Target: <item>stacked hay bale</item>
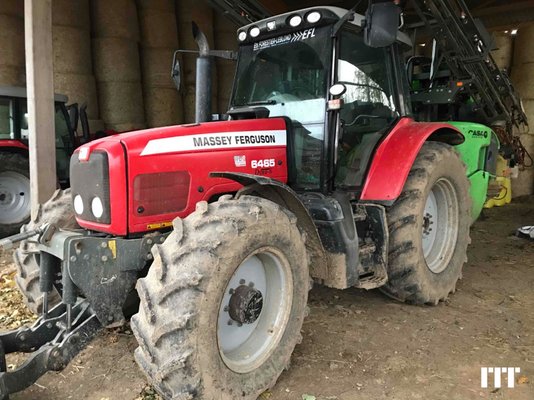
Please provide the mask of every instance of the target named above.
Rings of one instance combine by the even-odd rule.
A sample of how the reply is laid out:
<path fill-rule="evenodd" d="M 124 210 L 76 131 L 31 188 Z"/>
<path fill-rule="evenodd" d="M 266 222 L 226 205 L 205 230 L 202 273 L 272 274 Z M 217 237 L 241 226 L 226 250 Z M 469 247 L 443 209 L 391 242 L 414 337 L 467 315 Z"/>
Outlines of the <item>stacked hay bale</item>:
<path fill-rule="evenodd" d="M 89 12 L 89 0 L 53 0 L 52 17 L 54 84 L 55 92 L 67 95 L 70 103 L 86 104 L 91 132 L 103 129 L 103 123 L 99 118 L 99 111 L 96 88 L 91 52 L 91 46 Z"/>
<path fill-rule="evenodd" d="M 230 98 L 232 89 L 236 66 L 236 61 L 230 60 L 218 59 L 216 64 L 217 66 L 218 99 L 217 108 L 217 112 L 222 113 L 228 112 Z M 222 50 L 232 50 L 237 51 L 237 36 L 236 32 L 238 27 L 232 23 L 229 19 L 220 14 L 215 14 L 215 44 L 217 49 Z"/>
<path fill-rule="evenodd" d="M 501 70 L 511 71 L 510 70 L 512 59 L 512 38 L 511 34 L 507 31 L 497 31 L 499 32 L 494 32 L 495 48 L 491 53 L 495 61 Z"/>
<path fill-rule="evenodd" d="M 13 86 L 25 86 L 25 55 L 24 32 L 24 1 L 20 0 L 0 0 L 0 85 Z"/>
<path fill-rule="evenodd" d="M 532 157 L 534 157 L 534 51 L 532 45 L 534 41 L 534 23 L 521 27 L 518 31 L 515 41 L 514 48 L 512 75 L 512 80 L 522 98 L 524 108 L 526 112 L 530 125 L 530 133 L 526 133 L 520 134 L 520 138 L 523 144 Z M 534 193 L 534 168 L 529 168 L 519 172 L 519 177 L 512 180 L 512 195 L 515 197 Z"/>
<path fill-rule="evenodd" d="M 106 128 L 121 131 L 125 131 L 145 128 L 145 121 L 142 93 L 140 64 L 138 44 L 139 38 L 139 28 L 135 0 L 116 0 L 112 1 L 100 0 L 91 0 L 92 47 L 95 77 L 97 82 L 98 96 L 101 117 L 104 121 Z"/>
<path fill-rule="evenodd" d="M 213 14 L 213 10 L 205 0 L 176 0 L 176 9 L 178 24 L 178 30 L 180 41 L 180 48 L 191 50 L 198 50 L 198 48 L 192 34 L 192 22 L 194 21 L 204 33 L 207 37 L 210 47 L 214 49 Z M 182 89 L 184 108 L 184 116 L 185 122 L 195 122 L 195 99 L 196 55 L 192 54 L 184 54 L 182 66 Z M 212 73 L 212 111 L 216 111 L 217 107 L 217 79 L 215 64 Z"/>
<path fill-rule="evenodd" d="M 171 67 L 174 50 L 178 49 L 178 36 L 174 0 L 137 0 L 141 34 L 141 65 L 142 71 L 144 104 L 147 126 L 152 127 L 175 125 L 183 122 L 183 108 L 181 96 L 177 90 L 171 78 Z"/>

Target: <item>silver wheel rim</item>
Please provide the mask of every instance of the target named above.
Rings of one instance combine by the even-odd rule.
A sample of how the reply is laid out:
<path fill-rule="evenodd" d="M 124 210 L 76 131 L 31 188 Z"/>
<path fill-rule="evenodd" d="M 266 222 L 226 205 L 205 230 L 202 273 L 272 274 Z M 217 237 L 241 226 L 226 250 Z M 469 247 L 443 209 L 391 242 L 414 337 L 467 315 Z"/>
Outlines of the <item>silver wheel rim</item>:
<path fill-rule="evenodd" d="M 424 257 L 427 265 L 430 270 L 435 273 L 439 273 L 445 270 L 449 264 L 454 252 L 458 235 L 459 213 L 459 206 L 456 192 L 450 181 L 445 178 L 441 178 L 433 186 L 427 198 L 424 210 L 423 218 L 422 237 L 422 245 Z"/>
<path fill-rule="evenodd" d="M 12 171 L 8 171 L 0 173 L 0 224 L 14 224 L 23 222 L 30 216 L 30 181 L 25 175 Z"/>
<path fill-rule="evenodd" d="M 285 256 L 275 249 L 271 248 L 263 248 L 253 253 L 238 266 L 226 287 L 219 311 L 217 332 L 219 351 L 222 359 L 228 368 L 238 373 L 247 373 L 261 366 L 271 355 L 276 348 L 282 337 L 288 322 L 292 303 L 292 278 L 290 266 Z M 248 287 L 262 294 L 261 307 L 254 308 L 256 316 L 255 321 L 239 322 L 231 317 L 233 301 L 232 296 L 236 296 L 242 289 L 246 292 Z M 255 305 L 261 304 L 258 301 L 252 301 Z"/>

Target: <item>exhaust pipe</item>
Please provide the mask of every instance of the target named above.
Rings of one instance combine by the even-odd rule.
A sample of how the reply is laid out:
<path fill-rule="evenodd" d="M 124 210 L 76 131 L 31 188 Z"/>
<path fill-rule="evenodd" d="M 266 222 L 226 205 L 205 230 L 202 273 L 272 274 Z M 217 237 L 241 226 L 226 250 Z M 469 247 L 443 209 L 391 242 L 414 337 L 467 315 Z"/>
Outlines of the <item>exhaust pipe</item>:
<path fill-rule="evenodd" d="M 199 50 L 199 56 L 196 61 L 196 87 L 195 110 L 195 119 L 196 123 L 207 122 L 211 120 L 211 63 L 212 63 L 208 41 L 204 33 L 199 28 L 195 22 L 193 22 L 192 27 L 194 39 L 198 46 Z"/>

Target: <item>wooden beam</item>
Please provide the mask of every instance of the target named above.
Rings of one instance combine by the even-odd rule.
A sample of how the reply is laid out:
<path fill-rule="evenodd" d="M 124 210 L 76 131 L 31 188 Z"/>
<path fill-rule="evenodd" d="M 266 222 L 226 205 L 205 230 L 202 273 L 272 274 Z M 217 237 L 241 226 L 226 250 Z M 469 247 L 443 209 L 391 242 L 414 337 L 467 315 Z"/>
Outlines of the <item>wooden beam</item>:
<path fill-rule="evenodd" d="M 36 216 L 39 204 L 49 199 L 56 187 L 55 140 L 54 106 L 53 69 L 52 29 L 52 0 L 24 0 L 26 69 L 30 158 L 30 172 L 32 219 Z"/>

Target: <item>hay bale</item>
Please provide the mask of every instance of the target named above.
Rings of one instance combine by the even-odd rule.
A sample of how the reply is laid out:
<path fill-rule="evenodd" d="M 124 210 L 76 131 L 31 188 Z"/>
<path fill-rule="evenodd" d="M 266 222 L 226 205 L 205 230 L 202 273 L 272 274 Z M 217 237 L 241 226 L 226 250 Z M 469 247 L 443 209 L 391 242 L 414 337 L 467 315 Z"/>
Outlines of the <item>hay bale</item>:
<path fill-rule="evenodd" d="M 52 0 L 52 24 L 58 26 L 70 26 L 85 30 L 90 30 L 90 21 L 89 0 Z"/>
<path fill-rule="evenodd" d="M 93 40 L 94 73 L 98 82 L 140 82 L 141 76 L 139 62 L 139 52 L 137 44 L 130 40 L 118 38 L 98 38 Z"/>
<path fill-rule="evenodd" d="M 169 88 L 147 88 L 143 88 L 146 120 L 148 127 L 156 127 L 174 125 L 183 123 L 183 113 L 182 100 L 180 95 L 175 89 Z"/>
<path fill-rule="evenodd" d="M 0 0 L 0 14 L 5 15 L 14 16 L 18 17 L 23 18 L 24 14 L 24 0 Z"/>
<path fill-rule="evenodd" d="M 17 67 L 2 65 L 0 65 L 0 85 L 9 86 L 26 86 L 25 71 L 25 67 Z"/>
<path fill-rule="evenodd" d="M 534 63 L 528 63 L 526 64 L 514 65 L 512 71 L 511 78 L 513 82 L 515 87 L 523 99 L 534 99 Z"/>
<path fill-rule="evenodd" d="M 67 95 L 69 99 L 69 103 L 87 104 L 87 113 L 89 118 L 93 119 L 97 119 L 99 114 L 99 110 L 94 76 L 83 74 L 61 73 L 54 73 L 54 92 Z"/>
<path fill-rule="evenodd" d="M 527 168 L 524 170 L 520 170 L 518 177 L 511 180 L 512 184 L 512 196 L 513 198 L 521 196 L 530 195 L 534 193 L 534 168 Z M 534 134 L 524 134 L 519 136 L 522 143 L 527 150 L 531 155 L 534 154 Z"/>
<path fill-rule="evenodd" d="M 105 125 L 103 120 L 97 119 L 88 119 L 89 127 L 89 129 L 91 133 L 95 133 L 99 131 L 103 131 L 105 129 Z"/>
<path fill-rule="evenodd" d="M 142 10 L 149 9 L 154 10 L 167 11 L 175 13 L 174 0 L 137 0 L 138 9 Z"/>
<path fill-rule="evenodd" d="M 529 122 L 531 126 L 531 133 L 533 133 L 534 135 L 534 99 L 522 99 L 522 103 L 525 113 L 527 116 L 529 120 Z"/>
<path fill-rule="evenodd" d="M 143 48 L 141 51 L 141 60 L 143 81 L 143 85 L 149 87 L 153 87 L 176 88 L 171 78 L 171 71 L 173 55 L 173 50 L 165 48 Z"/>
<path fill-rule="evenodd" d="M 22 19 L 18 17 L 6 15 L 0 15 L 0 65 L 9 66 L 16 66 L 21 67 L 25 66 L 25 56 L 24 33 L 24 23 Z"/>
<path fill-rule="evenodd" d="M 513 64 L 515 69 L 515 66 L 527 63 L 534 63 L 534 46 L 532 45 L 534 41 L 534 24 L 528 24 L 520 27 L 517 33 L 515 40 L 514 47 Z"/>
<path fill-rule="evenodd" d="M 500 32 L 496 32 L 494 35 L 496 49 L 493 51 L 491 53 L 495 61 L 500 69 L 504 69 L 508 71 L 510 68 L 512 60 L 512 36 L 508 33 Z"/>
<path fill-rule="evenodd" d="M 164 11 L 149 9 L 144 9 L 140 11 L 141 43 L 143 47 L 161 47 L 177 49 L 178 47 L 178 35 L 176 19 L 174 12 Z"/>
<path fill-rule="evenodd" d="M 110 123 L 106 123 L 105 126 L 106 129 L 111 129 L 116 131 L 117 132 L 121 133 L 139 130 L 147 128 L 145 127 L 147 126 L 143 123 L 134 122 L 131 122 L 127 123 L 118 124 Z"/>
<path fill-rule="evenodd" d="M 93 37 L 111 37 L 127 39 L 135 41 L 139 41 L 139 29 L 137 11 L 134 0 L 115 0 L 111 1 L 105 0 L 91 0 L 91 18 Z"/>
<path fill-rule="evenodd" d="M 141 82 L 98 82 L 98 97 L 100 109 L 100 116 L 105 122 L 106 126 L 111 125 L 124 124 L 128 123 L 145 124 Z"/>
<path fill-rule="evenodd" d="M 56 25 L 52 27 L 53 39 L 53 57 L 54 71 L 63 73 L 92 74 L 91 42 L 89 31 L 73 27 Z"/>

